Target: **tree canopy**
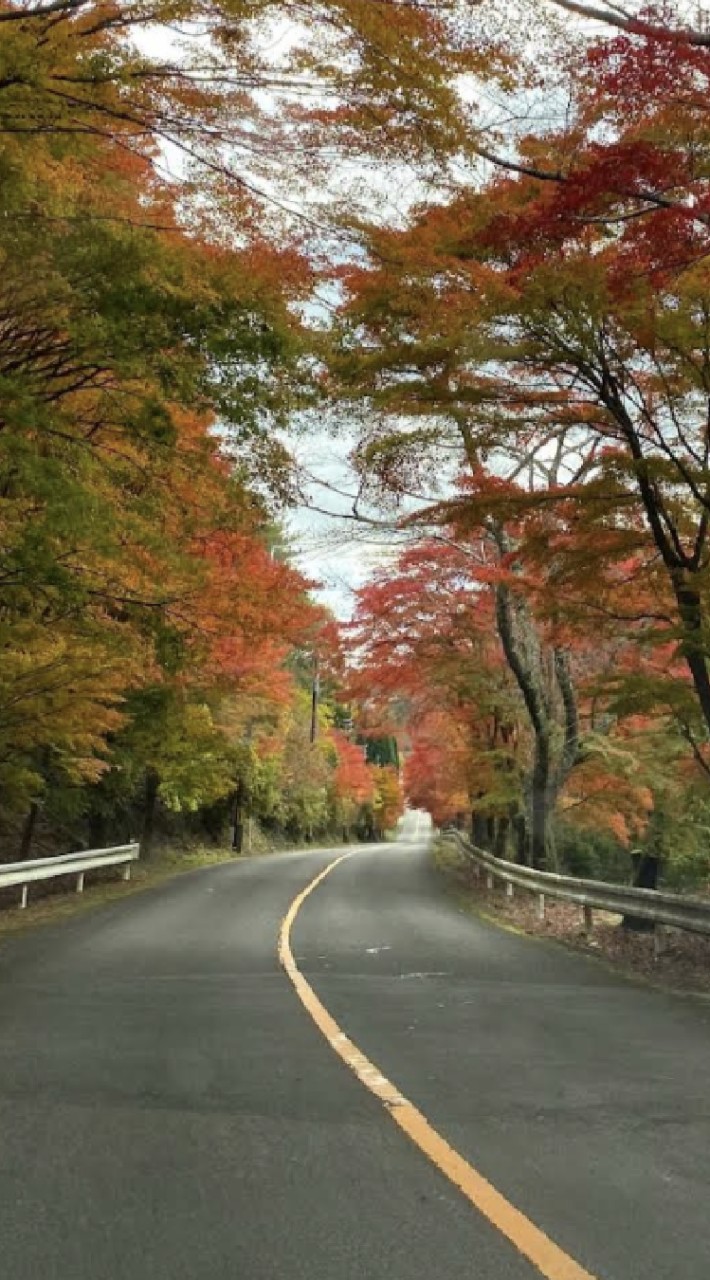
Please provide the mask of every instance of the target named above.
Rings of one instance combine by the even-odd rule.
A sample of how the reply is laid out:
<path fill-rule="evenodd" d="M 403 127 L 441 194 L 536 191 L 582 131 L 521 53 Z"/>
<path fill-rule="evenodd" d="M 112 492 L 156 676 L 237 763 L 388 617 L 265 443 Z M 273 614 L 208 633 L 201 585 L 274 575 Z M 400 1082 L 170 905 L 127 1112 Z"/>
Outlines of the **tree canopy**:
<path fill-rule="evenodd" d="M 400 755 L 409 797 L 442 821 L 466 814 L 480 838 L 542 865 L 564 855 L 555 832 L 601 824 L 621 846 L 657 839 L 662 813 L 703 810 L 710 771 L 710 276 L 710 143 L 706 114 L 710 45 L 703 20 L 673 6 L 587 4 L 584 0 L 315 2 L 164 0 L 4 0 L 0 5 L 0 791 L 8 838 L 29 849 L 43 810 L 97 827 L 153 821 L 156 805 L 180 813 L 254 810 L 304 835 L 327 823 L 376 832 L 391 826 L 400 808 Z M 284 510 L 300 493 L 288 439 L 326 413 L 353 440 L 354 522 L 368 499 L 404 546 L 363 589 L 344 645 L 302 574 L 275 547 Z"/>

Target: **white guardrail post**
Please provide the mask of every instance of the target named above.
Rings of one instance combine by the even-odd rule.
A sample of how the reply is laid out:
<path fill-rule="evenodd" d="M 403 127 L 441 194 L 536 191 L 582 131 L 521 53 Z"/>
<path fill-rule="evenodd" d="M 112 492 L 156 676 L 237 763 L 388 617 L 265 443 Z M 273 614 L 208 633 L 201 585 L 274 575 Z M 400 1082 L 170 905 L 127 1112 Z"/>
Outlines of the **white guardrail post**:
<path fill-rule="evenodd" d="M 0 865 L 0 889 L 16 885 L 21 887 L 20 908 L 27 908 L 29 884 L 35 881 L 51 879 L 72 874 L 76 874 L 76 893 L 83 892 L 86 871 L 117 865 L 122 868 L 122 880 L 130 880 L 132 863 L 140 858 L 140 846 L 136 841 L 128 844 L 104 849 L 87 850 L 51 858 Z"/>
<path fill-rule="evenodd" d="M 487 888 L 492 890 L 495 879 L 505 883 L 507 896 L 512 896 L 514 885 L 538 896 L 538 915 L 541 920 L 545 919 L 546 898 L 553 898 L 575 902 L 582 906 L 584 933 L 590 933 L 593 927 L 593 910 L 601 910 L 620 915 L 634 916 L 653 922 L 656 934 L 655 953 L 660 954 L 663 947 L 663 937 L 666 926 L 710 936 L 710 901 L 695 897 L 561 875 L 508 862 L 474 846 L 456 830 L 443 830 L 443 838 L 455 840 L 461 850 L 477 869 L 485 871 Z"/>

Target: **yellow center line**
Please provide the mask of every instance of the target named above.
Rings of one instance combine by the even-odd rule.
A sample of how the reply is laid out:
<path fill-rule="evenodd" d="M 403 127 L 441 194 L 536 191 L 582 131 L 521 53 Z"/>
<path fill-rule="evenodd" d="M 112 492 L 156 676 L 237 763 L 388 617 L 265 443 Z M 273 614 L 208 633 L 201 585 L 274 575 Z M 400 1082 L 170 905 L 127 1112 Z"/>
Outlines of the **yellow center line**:
<path fill-rule="evenodd" d="M 352 854 L 348 853 L 337 858 L 318 874 L 292 902 L 281 924 L 278 947 L 279 960 L 309 1014 L 331 1046 L 369 1091 L 380 1099 L 397 1125 L 447 1178 L 454 1184 L 475 1208 L 488 1219 L 547 1280 L 596 1280 L 593 1276 L 564 1251 L 508 1200 L 437 1132 L 426 1118 L 358 1048 L 343 1032 L 299 969 L 291 948 L 291 928 L 304 902 L 329 874 Z"/>

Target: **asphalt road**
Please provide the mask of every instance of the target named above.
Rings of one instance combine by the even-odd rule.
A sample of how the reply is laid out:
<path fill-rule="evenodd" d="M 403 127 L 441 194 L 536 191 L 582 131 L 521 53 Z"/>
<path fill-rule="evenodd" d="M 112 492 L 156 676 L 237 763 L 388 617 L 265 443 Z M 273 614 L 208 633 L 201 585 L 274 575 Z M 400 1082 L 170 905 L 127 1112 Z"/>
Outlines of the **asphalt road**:
<path fill-rule="evenodd" d="M 336 1057 L 308 1016 L 275 958 L 279 924 L 292 899 L 335 854 L 316 852 L 240 862 L 191 874 L 156 890 L 0 943 L 0 1275 L 3 1280 L 458 1280 L 532 1280 L 538 1274 L 396 1128 L 386 1111 Z M 445 893 L 420 842 L 361 850 L 335 870 L 305 902 L 291 940 L 299 966 L 341 1027 L 469 1162 L 598 1280 L 706 1280 L 710 1274 L 710 1103 L 710 1005 L 626 983 L 592 961 L 463 917 Z"/>

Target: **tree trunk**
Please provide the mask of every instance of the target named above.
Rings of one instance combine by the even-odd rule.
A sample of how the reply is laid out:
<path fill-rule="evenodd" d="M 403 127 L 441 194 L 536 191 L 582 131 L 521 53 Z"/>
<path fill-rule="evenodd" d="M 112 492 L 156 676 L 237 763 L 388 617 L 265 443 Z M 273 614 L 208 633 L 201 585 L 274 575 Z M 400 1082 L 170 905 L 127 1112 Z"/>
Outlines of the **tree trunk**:
<path fill-rule="evenodd" d="M 578 762 L 580 754 L 579 733 L 579 720 L 576 696 L 567 651 L 556 647 L 553 652 L 555 677 L 561 695 L 564 712 L 564 742 L 554 782 L 554 798 L 556 798 L 574 767 Z"/>
<path fill-rule="evenodd" d="M 506 584 L 498 584 L 496 588 L 496 624 L 506 659 L 523 697 L 534 736 L 534 758 L 530 802 L 530 850 L 532 866 L 544 870 L 547 858 L 549 813 L 554 795 L 552 772 L 552 747 L 551 742 L 552 716 L 542 674 L 542 650 L 535 624 L 526 601 L 514 595 Z M 501 552 L 507 552 L 510 547 L 509 539 L 501 527 L 497 532 Z"/>
<path fill-rule="evenodd" d="M 142 830 L 141 837 L 141 851 L 144 857 L 150 856 L 154 835 L 155 819 L 160 780 L 158 772 L 152 768 L 148 768 L 145 775 Z"/>
<path fill-rule="evenodd" d="M 534 792 L 531 814 L 531 837 L 530 841 L 531 865 L 538 870 L 545 870 L 547 858 L 547 805 L 539 793 Z"/>
<path fill-rule="evenodd" d="M 652 890 L 657 890 L 661 861 L 657 855 L 649 852 L 639 852 L 632 855 L 634 863 L 634 874 L 633 883 L 635 887 Z M 624 915 L 622 922 L 622 927 L 627 930 L 639 932 L 654 932 L 654 921 L 631 915 Z"/>
<path fill-rule="evenodd" d="M 695 588 L 688 585 L 683 576 L 678 572 L 672 576 L 682 627 L 681 651 L 689 670 L 707 729 L 710 731 L 710 678 L 703 642 L 703 609 L 700 594 Z"/>
<path fill-rule="evenodd" d="M 502 816 L 497 820 L 493 851 L 495 856 L 502 859 L 506 859 L 508 836 L 510 825 L 510 818 L 507 816 Z"/>
<path fill-rule="evenodd" d="M 234 802 L 232 834 L 232 849 L 236 854 L 241 854 L 243 849 L 244 835 L 244 812 L 245 790 L 242 780 L 240 779 L 237 785 Z"/>
<path fill-rule="evenodd" d="M 531 863 L 534 868 L 541 870 L 546 868 L 548 848 L 548 831 L 550 811 L 550 740 L 546 733 L 537 733 L 535 741 L 535 749 L 531 801 L 530 805 L 531 811 Z"/>
<path fill-rule="evenodd" d="M 654 541 L 670 580 L 677 604 L 681 625 L 681 637 L 680 648 L 690 673 L 706 727 L 710 733 L 710 679 L 703 637 L 704 610 L 700 592 L 688 579 L 689 572 L 697 572 L 689 561 L 679 556 L 677 548 L 677 529 L 671 526 L 671 537 L 668 532 L 668 512 L 664 508 L 650 476 L 648 462 L 644 455 L 641 440 L 624 405 L 621 392 L 606 371 L 602 398 L 607 407 L 620 424 L 636 466 L 636 479 L 640 496 Z M 707 532 L 706 511 L 702 518 L 702 537 L 699 548 L 704 544 Z"/>
<path fill-rule="evenodd" d="M 32 802 L 23 826 L 19 852 L 19 861 L 24 861 L 30 858 L 33 837 L 39 812 L 39 804 L 36 802 Z"/>
<path fill-rule="evenodd" d="M 472 842 L 476 848 L 487 849 L 487 826 L 485 817 L 475 811 L 472 815 Z"/>
<path fill-rule="evenodd" d="M 515 838 L 516 861 L 521 865 L 528 865 L 529 861 L 528 842 L 528 832 L 526 819 L 524 813 L 519 813 L 514 817 L 513 822 Z"/>
<path fill-rule="evenodd" d="M 37 820 L 40 812 L 40 801 L 38 799 L 31 802 L 23 827 L 20 843 L 19 861 L 29 860 L 32 850 L 32 845 L 36 829 Z M 50 748 L 43 748 L 38 752 L 37 761 L 37 770 L 44 782 L 48 780 L 51 758 Z"/>
<path fill-rule="evenodd" d="M 105 814 L 95 811 L 90 814 L 88 822 L 88 826 L 89 848 L 99 848 L 104 847 L 105 841 Z"/>

